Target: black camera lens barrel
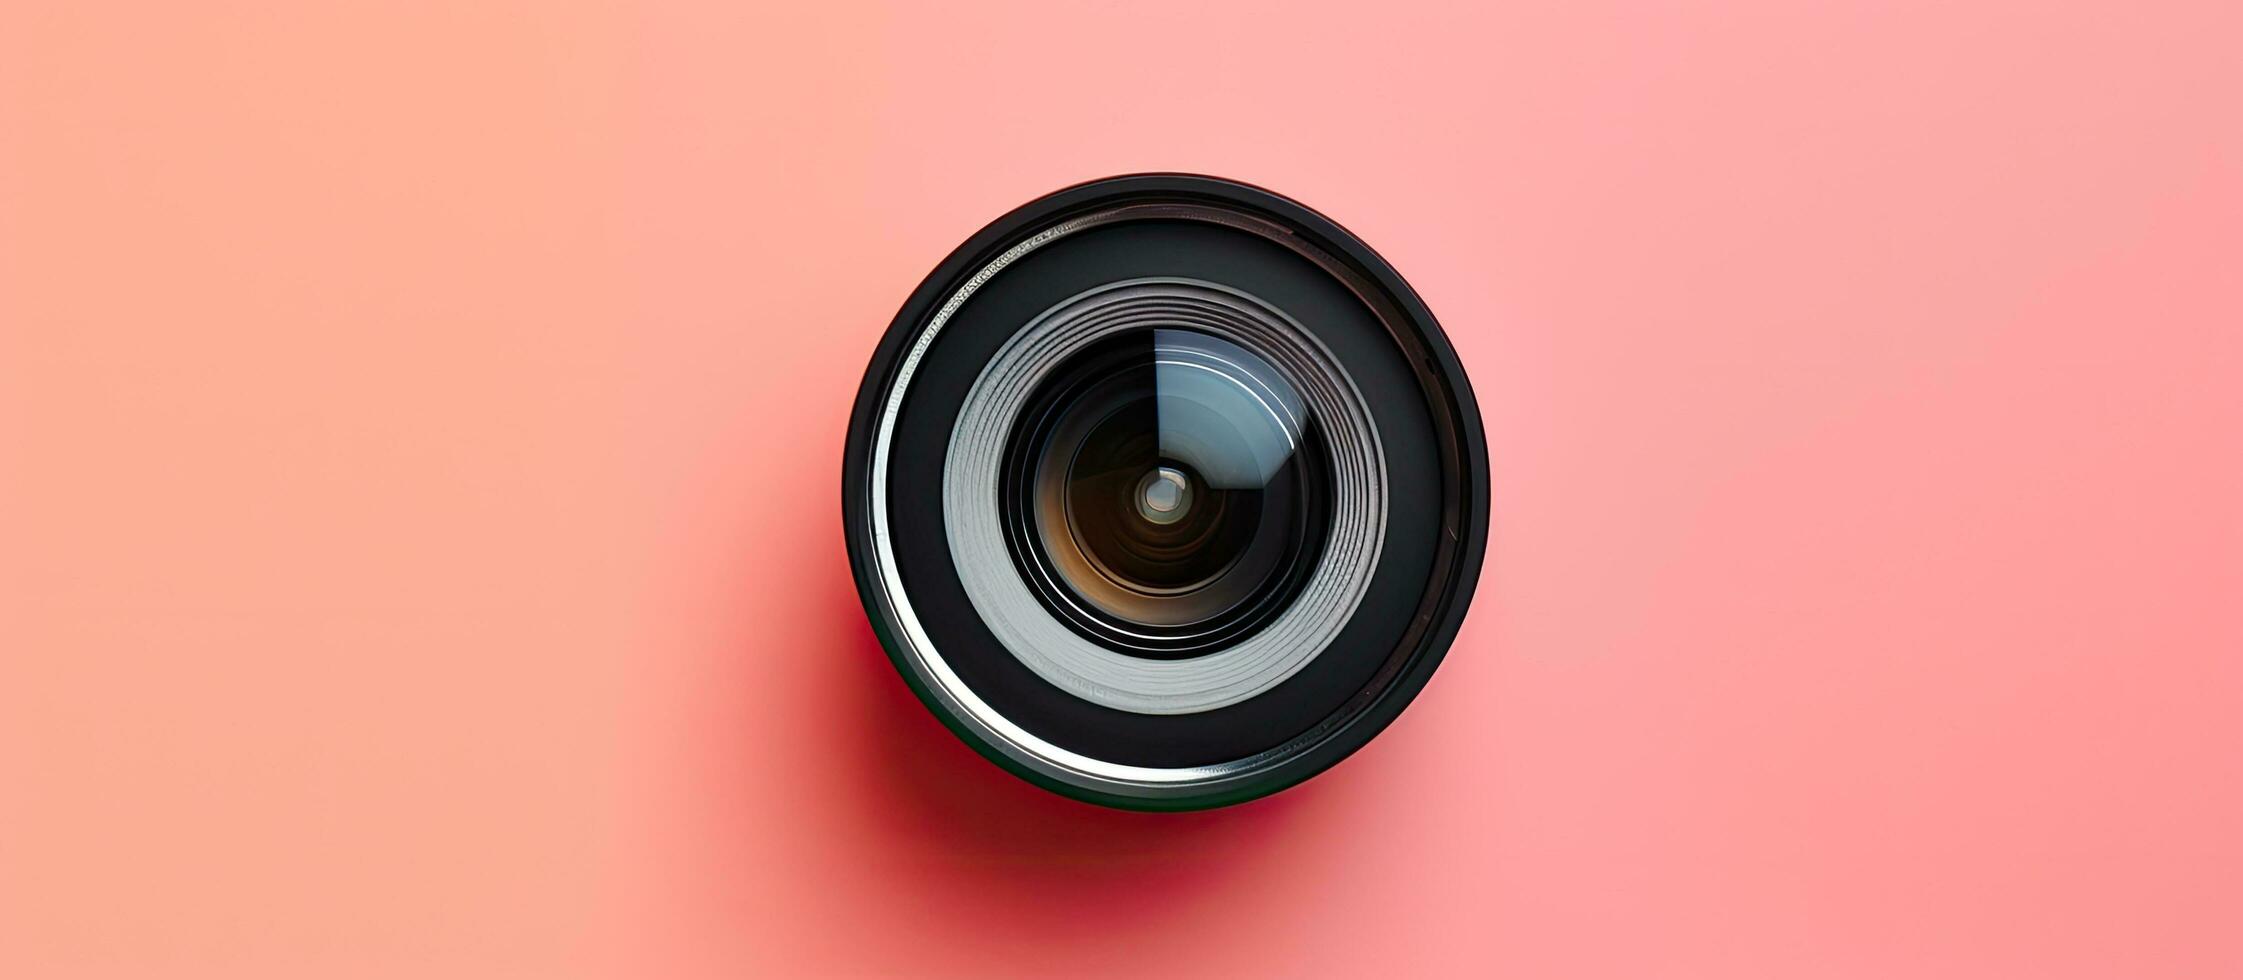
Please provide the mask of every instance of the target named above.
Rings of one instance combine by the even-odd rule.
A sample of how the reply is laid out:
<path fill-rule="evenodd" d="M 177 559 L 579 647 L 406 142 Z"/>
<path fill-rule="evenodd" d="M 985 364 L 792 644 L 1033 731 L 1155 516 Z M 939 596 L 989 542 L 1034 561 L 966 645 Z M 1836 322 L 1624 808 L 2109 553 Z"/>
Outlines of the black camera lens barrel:
<path fill-rule="evenodd" d="M 1137 809 L 1194 809 L 1240 802 L 1295 784 L 1344 758 L 1390 723 L 1422 687 L 1453 640 L 1476 581 L 1487 535 L 1488 471 L 1477 407 L 1455 354 L 1425 305 L 1381 258 L 1331 220 L 1276 194 L 1230 180 L 1151 173 L 1089 182 L 1034 200 L 984 228 L 945 259 L 906 301 L 872 358 L 853 410 L 843 466 L 846 547 L 869 618 L 900 674 L 935 715 L 978 752 L 1039 786 L 1094 803 Z"/>

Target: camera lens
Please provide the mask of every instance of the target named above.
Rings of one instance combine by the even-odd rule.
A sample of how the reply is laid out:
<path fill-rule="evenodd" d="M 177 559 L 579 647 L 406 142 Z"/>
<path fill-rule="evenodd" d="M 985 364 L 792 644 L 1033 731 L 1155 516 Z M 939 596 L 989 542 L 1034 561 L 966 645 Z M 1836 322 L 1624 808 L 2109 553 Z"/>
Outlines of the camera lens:
<path fill-rule="evenodd" d="M 1224 805 L 1287 787 L 1343 758 L 1399 713 L 1446 651 L 1468 600 L 1486 535 L 1486 459 L 1468 386 L 1433 318 L 1385 262 L 1329 220 L 1270 192 L 1215 178 L 1151 174 L 1093 182 L 1034 201 L 988 227 L 938 267 L 900 312 L 869 368 L 852 421 L 843 477 L 848 546 L 868 612 L 903 677 L 938 716 L 983 754 L 1043 787 L 1105 805 L 1165 810 Z"/>

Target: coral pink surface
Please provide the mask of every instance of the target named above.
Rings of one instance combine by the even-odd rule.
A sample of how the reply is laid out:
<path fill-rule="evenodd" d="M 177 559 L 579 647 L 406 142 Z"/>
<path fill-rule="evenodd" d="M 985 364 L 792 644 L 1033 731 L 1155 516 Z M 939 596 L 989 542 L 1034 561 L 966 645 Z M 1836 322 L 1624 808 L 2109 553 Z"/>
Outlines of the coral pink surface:
<path fill-rule="evenodd" d="M 2239 977 L 2243 963 L 2243 18 L 2229 3 L 1492 3 L 1445 12 L 1408 5 L 453 3 L 10 3 L 0 13 L 0 977 L 724 977 L 834 973 L 1574 977 Z M 878 651 L 851 589 L 837 513 L 842 429 L 864 362 L 904 296 L 949 249 L 1002 210 L 1080 179 L 1160 168 L 1262 183 L 1331 214 L 1389 257 L 1444 321 L 1478 389 L 1494 468 L 1493 536 L 1476 604 L 1447 663 L 1400 723 L 1352 759 L 1296 791 L 1226 811 L 1172 817 L 1103 811 L 1043 794 L 981 762 L 916 705 Z"/>

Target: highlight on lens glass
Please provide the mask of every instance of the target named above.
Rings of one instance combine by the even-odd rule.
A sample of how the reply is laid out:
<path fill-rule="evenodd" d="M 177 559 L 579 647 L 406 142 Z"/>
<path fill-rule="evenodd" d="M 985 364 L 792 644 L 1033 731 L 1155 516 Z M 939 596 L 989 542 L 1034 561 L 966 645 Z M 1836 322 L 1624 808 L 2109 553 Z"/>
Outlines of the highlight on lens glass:
<path fill-rule="evenodd" d="M 1288 787 L 1340 761 L 1392 721 L 1426 682 L 1453 639 L 1473 590 L 1487 535 L 1488 471 L 1478 415 L 1466 378 L 1432 315 L 1396 272 L 1359 239 L 1305 206 L 1256 187 L 1208 177 L 1160 174 L 1110 178 L 1056 192 L 1005 215 L 960 246 L 911 295 L 875 352 L 855 404 L 844 462 L 844 512 L 849 553 L 867 613 L 897 669 L 930 710 L 978 752 L 1039 786 L 1094 803 L 1138 809 L 1195 809 L 1236 803 Z"/>

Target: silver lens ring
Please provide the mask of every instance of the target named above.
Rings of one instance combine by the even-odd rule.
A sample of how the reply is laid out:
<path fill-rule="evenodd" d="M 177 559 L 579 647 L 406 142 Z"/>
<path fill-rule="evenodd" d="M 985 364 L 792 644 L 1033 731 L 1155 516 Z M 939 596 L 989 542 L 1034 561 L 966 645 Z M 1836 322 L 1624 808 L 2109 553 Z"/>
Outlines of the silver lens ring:
<path fill-rule="evenodd" d="M 1141 714 L 1183 714 L 1213 710 L 1258 696 L 1283 682 L 1314 660 L 1350 620 L 1367 587 L 1384 537 L 1387 493 L 1378 436 L 1354 383 L 1332 355 L 1287 314 L 1242 291 L 1197 279 L 1163 278 L 1113 282 L 1062 301 L 1028 323 L 993 357 L 965 399 L 952 434 L 941 491 L 948 538 L 959 578 L 981 619 L 1010 653 L 1044 680 L 1089 702 Z M 999 505 L 1002 461 L 1009 434 L 1037 386 L 1070 357 L 1118 333 L 1182 329 L 1222 338 L 1271 363 L 1324 429 L 1335 493 L 1332 521 L 1313 571 L 1299 595 L 1268 626 L 1218 651 L 1186 659 L 1147 659 L 1103 646 L 1062 623 L 1038 600 L 1009 552 Z M 1240 387 L 1256 387 L 1250 378 L 1232 378 Z M 1219 358 L 1206 369 L 1227 374 Z"/>

